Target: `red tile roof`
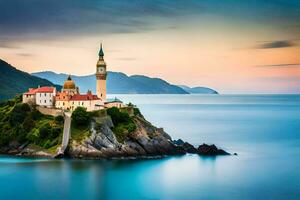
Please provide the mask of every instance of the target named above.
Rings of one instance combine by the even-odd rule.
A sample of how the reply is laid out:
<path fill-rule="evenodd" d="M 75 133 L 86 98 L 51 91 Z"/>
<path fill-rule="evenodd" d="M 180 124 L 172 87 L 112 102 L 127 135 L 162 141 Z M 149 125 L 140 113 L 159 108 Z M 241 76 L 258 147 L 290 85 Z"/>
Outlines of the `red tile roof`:
<path fill-rule="evenodd" d="M 46 87 L 48 86 L 44 87 L 37 88 L 37 92 L 40 93 L 53 93 L 54 89 L 54 87 Z"/>
<path fill-rule="evenodd" d="M 32 95 L 36 93 L 36 89 L 32 88 L 29 88 L 28 92 L 24 93 L 24 94 L 28 95 Z"/>
<path fill-rule="evenodd" d="M 27 92 L 23 94 L 30 95 L 38 93 L 53 93 L 54 89 L 54 87 L 50 87 L 46 86 L 45 87 L 33 88 L 29 88 L 28 92 Z"/>
<path fill-rule="evenodd" d="M 83 94 L 77 94 L 73 95 L 70 99 L 70 101 L 82 101 L 95 100 L 99 100 L 101 99 L 96 96 L 98 95 L 87 94 L 81 95 Z"/>

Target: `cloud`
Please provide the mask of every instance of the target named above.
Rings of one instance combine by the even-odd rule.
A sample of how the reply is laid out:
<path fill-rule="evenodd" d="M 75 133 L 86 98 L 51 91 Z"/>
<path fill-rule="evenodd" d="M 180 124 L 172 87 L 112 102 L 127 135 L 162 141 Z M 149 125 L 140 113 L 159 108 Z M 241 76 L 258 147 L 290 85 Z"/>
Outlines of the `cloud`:
<path fill-rule="evenodd" d="M 128 61 L 132 61 L 137 59 L 138 58 L 128 57 L 125 57 L 121 58 L 117 58 L 117 60 Z"/>
<path fill-rule="evenodd" d="M 0 37 L 0 48 L 6 48 L 8 49 L 19 48 L 9 40 L 8 39 L 4 40 L 6 39 L 1 39 Z"/>
<path fill-rule="evenodd" d="M 18 53 L 15 55 L 23 57 L 31 57 L 35 55 L 28 53 Z"/>
<path fill-rule="evenodd" d="M 279 48 L 283 48 L 295 46 L 297 45 L 293 42 L 288 40 L 277 40 L 279 41 L 265 42 L 257 46 L 256 48 L 261 49 L 266 49 Z"/>
<path fill-rule="evenodd" d="M 283 63 L 281 64 L 277 64 L 263 65 L 259 65 L 256 67 L 300 67 L 300 63 Z"/>
<path fill-rule="evenodd" d="M 298 24 L 300 19 L 300 15 L 298 11 L 299 5 L 292 0 L 286 0 L 281 2 L 273 1 L 259 1 L 229 0 L 209 1 L 187 0 L 112 0 L 51 0 L 0 0 L 0 37 L 8 37 L 7 42 L 16 42 L 28 40 L 59 39 L 60 37 L 85 36 L 98 36 L 104 34 L 121 34 L 140 33 L 163 29 L 172 30 L 178 29 L 183 21 L 190 22 L 194 22 L 193 26 L 200 26 L 197 21 L 202 22 L 203 19 L 207 19 L 206 23 L 210 23 L 206 16 L 218 16 L 232 21 L 232 23 L 236 23 L 235 19 L 254 20 L 254 23 L 258 23 L 272 25 L 276 27 L 280 24 L 286 25 L 291 24 Z M 295 32 L 299 31 L 300 27 L 295 27 L 290 31 Z M 284 44 L 280 43 L 274 46 L 285 46 L 289 41 Z M 187 16 L 191 17 L 183 20 L 177 19 Z"/>
<path fill-rule="evenodd" d="M 92 0 L 66 0 L 62 1 L 58 0 L 45 0 L 41 1 L 33 0 L 28 0 L 24 1 L 20 0 L 1 0 L 0 3 L 1 10 L 0 15 L 0 35 L 23 35 L 28 36 L 35 35 L 42 35 L 73 34 L 94 32 L 101 33 L 127 33 L 147 31 L 155 27 L 154 23 L 149 23 L 151 17 L 168 18 L 190 12 L 189 7 L 195 8 L 200 7 L 192 1 L 186 4 L 180 1 L 162 1 L 156 0 L 150 1 L 130 0 L 116 0 L 112 1 L 100 0 L 96 1 Z"/>

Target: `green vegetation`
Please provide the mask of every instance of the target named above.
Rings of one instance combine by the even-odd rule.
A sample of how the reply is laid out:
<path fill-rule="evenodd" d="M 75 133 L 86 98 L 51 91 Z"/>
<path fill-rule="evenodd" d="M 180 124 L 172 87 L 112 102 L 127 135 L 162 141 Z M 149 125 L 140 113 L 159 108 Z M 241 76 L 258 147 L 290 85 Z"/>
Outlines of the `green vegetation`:
<path fill-rule="evenodd" d="M 144 118 L 144 117 L 141 113 L 139 109 L 140 108 L 135 107 L 133 108 L 134 114 L 134 116 L 138 116 L 142 118 Z"/>
<path fill-rule="evenodd" d="M 0 103 L 0 147 L 8 146 L 12 142 L 17 143 L 21 145 L 25 143 L 37 149 L 43 149 L 49 152 L 54 153 L 59 145 L 61 144 L 64 121 L 64 117 L 60 116 L 54 117 L 42 114 L 34 107 L 21 103 L 21 97 L 17 96 L 16 98 Z M 142 116 L 138 108 L 131 106 L 133 107 L 121 108 L 117 108 L 115 107 L 91 112 L 87 112 L 85 108 L 80 107 L 76 108 L 72 114 L 71 135 L 71 139 L 77 141 L 82 141 L 91 135 L 90 128 L 91 120 L 95 121 L 95 127 L 98 132 L 101 128 L 102 124 L 111 119 L 114 125 L 113 131 L 119 142 L 124 142 L 137 127 L 134 121 L 134 116 Z"/>
<path fill-rule="evenodd" d="M 115 107 L 114 107 L 107 109 L 107 113 L 111 118 L 115 127 L 114 126 L 113 131 L 117 138 L 119 142 L 124 142 L 124 141 L 130 134 L 131 133 L 136 130 L 136 126 L 132 119 L 127 112 L 122 111 L 119 109 Z"/>
<path fill-rule="evenodd" d="M 78 107 L 73 111 L 72 116 L 72 120 L 77 127 L 85 127 L 89 125 L 91 118 L 91 114 L 88 112 L 87 112 L 85 108 L 81 107 Z"/>
<path fill-rule="evenodd" d="M 54 118 L 54 117 L 41 114 L 40 112 L 33 107 L 31 107 L 27 104 L 21 103 L 21 99 L 19 95 L 18 97 L 0 104 L 0 145 L 4 146 L 8 145 L 10 141 L 15 141 L 19 143 L 19 144 L 28 143 L 47 149 L 48 149 L 57 145 L 60 144 L 63 127 L 63 120 L 59 117 Z"/>
<path fill-rule="evenodd" d="M 98 110 L 90 112 L 90 116 L 92 117 L 99 118 L 106 117 L 107 115 L 107 113 L 105 109 L 101 109 L 103 110 Z"/>
<path fill-rule="evenodd" d="M 82 141 L 86 138 L 90 136 L 91 135 L 89 126 L 83 127 L 82 126 L 80 127 L 76 125 L 72 122 L 71 129 L 71 139 L 79 142 Z"/>
<path fill-rule="evenodd" d="M 92 115 L 96 115 L 97 114 L 96 111 L 89 113 L 91 112 L 87 112 L 85 108 L 81 107 L 77 107 L 73 112 L 72 115 L 71 134 L 71 139 L 77 141 L 81 141 L 85 139 L 86 137 L 90 136 L 90 123 Z"/>

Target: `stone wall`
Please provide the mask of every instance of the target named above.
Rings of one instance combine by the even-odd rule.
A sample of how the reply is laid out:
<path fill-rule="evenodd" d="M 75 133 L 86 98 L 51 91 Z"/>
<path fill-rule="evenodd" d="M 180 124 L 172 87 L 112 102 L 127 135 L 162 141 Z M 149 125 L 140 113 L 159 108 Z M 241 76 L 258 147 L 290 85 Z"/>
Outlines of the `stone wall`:
<path fill-rule="evenodd" d="M 45 115 L 49 115 L 54 116 L 63 115 L 63 111 L 59 109 L 49 108 L 47 108 L 40 106 L 35 107 L 43 114 Z"/>

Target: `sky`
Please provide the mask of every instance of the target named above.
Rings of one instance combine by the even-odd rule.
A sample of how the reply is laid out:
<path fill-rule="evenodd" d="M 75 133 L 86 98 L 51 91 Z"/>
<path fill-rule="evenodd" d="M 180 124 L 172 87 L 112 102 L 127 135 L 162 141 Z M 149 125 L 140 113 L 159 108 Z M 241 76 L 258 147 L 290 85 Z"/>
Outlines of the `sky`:
<path fill-rule="evenodd" d="M 108 70 L 122 72 L 131 75 L 136 74 L 162 78 L 173 84 L 193 86 L 206 86 L 225 94 L 252 93 L 300 93 L 300 0 L 294 0 L 119 0 L 84 0 L 0 0 L 0 58 L 6 61 L 19 69 L 27 72 L 48 71 L 80 75 L 86 75 L 95 73 L 100 43 L 103 43 L 105 58 Z"/>

